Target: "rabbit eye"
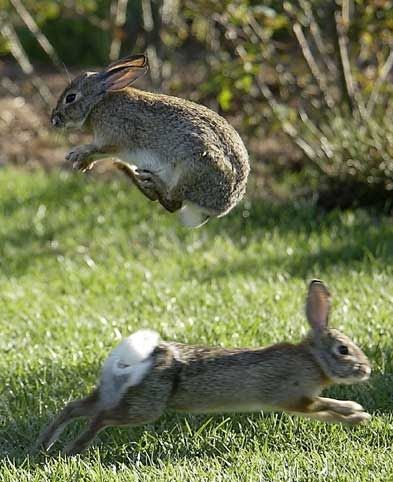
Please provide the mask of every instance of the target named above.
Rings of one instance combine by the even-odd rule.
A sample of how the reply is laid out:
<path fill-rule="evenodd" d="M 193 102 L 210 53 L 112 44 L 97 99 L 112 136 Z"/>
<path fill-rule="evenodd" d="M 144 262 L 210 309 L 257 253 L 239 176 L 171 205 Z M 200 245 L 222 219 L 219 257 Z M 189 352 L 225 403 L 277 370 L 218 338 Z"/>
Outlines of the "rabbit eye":
<path fill-rule="evenodd" d="M 76 94 L 72 93 L 70 94 L 68 94 L 65 98 L 65 102 L 66 104 L 74 102 L 75 98 L 76 98 Z"/>
<path fill-rule="evenodd" d="M 344 355 L 348 355 L 349 353 L 348 347 L 344 345 L 339 345 L 337 348 L 337 349 L 339 353 L 339 354 Z"/>

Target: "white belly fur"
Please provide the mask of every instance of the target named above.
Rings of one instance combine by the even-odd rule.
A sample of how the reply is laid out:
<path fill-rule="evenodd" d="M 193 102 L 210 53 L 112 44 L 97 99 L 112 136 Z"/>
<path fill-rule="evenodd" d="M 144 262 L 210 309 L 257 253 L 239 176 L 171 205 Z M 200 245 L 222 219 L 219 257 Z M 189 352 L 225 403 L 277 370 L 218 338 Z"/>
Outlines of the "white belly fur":
<path fill-rule="evenodd" d="M 150 171 L 159 176 L 161 180 L 165 183 L 169 191 L 176 185 L 180 177 L 180 169 L 176 169 L 166 161 L 162 161 L 157 152 L 146 149 L 137 149 L 133 150 L 126 150 L 119 153 L 118 158 L 123 161 L 131 165 L 135 165 L 138 169 L 145 169 Z M 196 204 L 185 201 L 180 212 L 180 219 L 183 224 L 188 227 L 193 228 L 201 226 L 207 222 L 209 217 L 206 212 Z"/>

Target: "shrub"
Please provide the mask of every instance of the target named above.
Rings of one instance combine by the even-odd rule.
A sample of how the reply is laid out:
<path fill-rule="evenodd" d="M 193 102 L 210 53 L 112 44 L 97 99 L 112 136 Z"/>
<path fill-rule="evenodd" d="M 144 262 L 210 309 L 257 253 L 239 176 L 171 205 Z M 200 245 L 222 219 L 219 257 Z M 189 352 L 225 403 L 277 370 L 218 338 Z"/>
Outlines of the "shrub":
<path fill-rule="evenodd" d="M 331 2 L 299 0 L 298 2 L 264 2 L 264 6 L 242 1 L 228 2 L 222 13 L 212 16 L 218 24 L 220 44 L 216 48 L 217 56 L 214 60 L 210 86 L 221 85 L 217 94 L 223 108 L 230 110 L 232 99 L 240 98 L 247 111 L 253 135 L 258 135 L 259 125 L 266 125 L 268 120 L 274 128 L 282 130 L 301 151 L 305 161 L 304 166 L 314 187 L 323 193 L 323 199 L 331 204 L 380 203 L 390 200 L 393 192 L 393 138 L 391 98 L 393 90 L 388 76 L 393 63 L 393 51 L 388 51 L 393 39 L 393 11 L 390 2 L 342 1 L 341 5 Z M 269 113 L 256 100 L 265 100 L 269 108 Z M 222 78 L 221 82 L 212 82 L 216 77 Z"/>

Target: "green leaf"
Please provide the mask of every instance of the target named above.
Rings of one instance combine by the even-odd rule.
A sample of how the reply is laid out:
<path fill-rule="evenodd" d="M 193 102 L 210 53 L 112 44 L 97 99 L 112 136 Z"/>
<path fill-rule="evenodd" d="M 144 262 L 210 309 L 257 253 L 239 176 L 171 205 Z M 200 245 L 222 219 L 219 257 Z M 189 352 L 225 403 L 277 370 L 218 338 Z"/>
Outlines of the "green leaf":
<path fill-rule="evenodd" d="M 221 108 L 225 111 L 229 110 L 231 106 L 231 103 L 233 96 L 232 92 L 228 86 L 223 86 L 223 87 L 218 96 L 218 101 Z"/>

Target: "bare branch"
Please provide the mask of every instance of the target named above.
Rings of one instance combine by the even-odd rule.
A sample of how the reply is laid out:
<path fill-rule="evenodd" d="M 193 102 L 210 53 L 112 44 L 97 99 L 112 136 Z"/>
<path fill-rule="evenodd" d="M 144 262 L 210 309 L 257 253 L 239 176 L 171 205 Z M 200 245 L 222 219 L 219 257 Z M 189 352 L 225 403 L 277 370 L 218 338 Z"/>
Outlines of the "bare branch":
<path fill-rule="evenodd" d="M 316 46 L 320 54 L 322 60 L 326 66 L 329 72 L 333 74 L 336 78 L 337 74 L 337 68 L 335 64 L 331 59 L 328 53 L 326 46 L 322 37 L 321 31 L 312 9 L 312 6 L 309 0 L 299 0 L 299 4 L 303 9 L 309 21 L 309 26 L 310 32 L 314 40 Z"/>
<path fill-rule="evenodd" d="M 153 14 L 152 10 L 151 1 L 149 0 L 142 0 L 141 4 L 142 6 L 143 21 L 144 29 L 146 32 L 150 32 L 153 30 L 154 26 Z"/>
<path fill-rule="evenodd" d="M 0 32 L 8 42 L 11 53 L 24 73 L 31 78 L 32 83 L 38 92 L 46 107 L 50 107 L 54 102 L 54 97 L 44 82 L 36 75 L 27 55 L 11 23 L 2 15 L 0 17 Z"/>
<path fill-rule="evenodd" d="M 351 70 L 348 51 L 348 46 L 347 27 L 343 22 L 341 13 L 337 10 L 334 15 L 336 28 L 340 65 L 343 81 L 342 85 L 347 103 L 352 113 L 354 109 L 354 85 Z"/>
<path fill-rule="evenodd" d="M 276 119 L 278 120 L 283 131 L 301 150 L 306 158 L 313 162 L 314 162 L 317 156 L 315 151 L 311 145 L 304 139 L 299 136 L 297 131 L 293 125 L 285 120 L 283 116 L 284 106 L 278 103 L 268 85 L 259 75 L 254 76 L 255 84 L 263 98 L 265 99 Z M 235 37 L 230 34 L 228 23 L 224 17 L 216 15 L 215 20 L 220 23 L 220 24 L 226 33 L 226 37 L 232 42 L 236 54 L 244 63 L 248 62 L 247 57 L 247 53 L 243 46 L 235 43 Z M 256 22 L 251 26 L 257 35 L 260 36 L 259 28 Z"/>
<path fill-rule="evenodd" d="M 270 107 L 272 112 L 276 118 L 280 123 L 280 125 L 286 135 L 291 138 L 294 143 L 299 147 L 307 159 L 314 161 L 317 157 L 315 152 L 312 146 L 299 136 L 297 131 L 292 124 L 284 120 L 281 111 L 280 104 L 276 100 L 267 84 L 260 78 L 256 77 L 255 79 L 258 89 L 261 94 L 265 99 Z"/>
<path fill-rule="evenodd" d="M 356 85 L 354 82 L 351 70 L 348 47 L 349 43 L 348 36 L 348 32 L 350 20 L 350 9 L 349 0 L 342 0 L 342 6 L 341 13 L 338 9 L 334 12 L 336 36 L 336 41 L 338 44 L 339 62 L 342 80 L 342 86 L 345 98 L 352 114 L 354 112 L 355 106 L 362 117 L 366 117 L 366 111 L 363 100 L 361 98 Z"/>
<path fill-rule="evenodd" d="M 122 38 L 122 29 L 126 22 L 128 0 L 118 0 L 116 5 L 114 18 L 113 31 L 113 36 L 112 41 L 110 47 L 109 58 L 111 62 L 115 61 L 119 58 L 121 46 Z"/>
<path fill-rule="evenodd" d="M 155 27 L 151 0 L 142 0 L 141 5 L 142 5 L 142 9 L 143 25 L 144 29 L 147 34 L 147 52 L 149 60 L 150 73 L 153 84 L 157 86 L 160 82 L 161 78 L 161 72 L 159 58 L 156 46 L 153 41 L 152 36 Z"/>
<path fill-rule="evenodd" d="M 163 24 L 168 25 L 176 16 L 178 12 L 180 7 L 180 3 L 179 0 L 163 0 L 162 8 L 161 13 L 162 11 L 162 20 Z"/>
<path fill-rule="evenodd" d="M 393 66 L 393 50 L 391 50 L 389 55 L 386 60 L 380 71 L 378 78 L 375 83 L 367 104 L 367 117 L 371 116 L 376 105 L 378 100 L 380 90 L 388 75 Z"/>
<path fill-rule="evenodd" d="M 39 28 L 33 17 L 23 4 L 21 0 L 10 0 L 16 11 L 20 17 L 37 41 L 48 56 L 56 67 L 61 71 L 63 70 L 63 65 L 56 52 L 54 48 L 46 37 Z"/>
<path fill-rule="evenodd" d="M 87 20 L 91 25 L 101 30 L 105 31 L 109 31 L 111 27 L 110 21 L 106 19 L 102 19 L 96 15 L 90 13 L 87 15 L 83 8 L 81 8 L 78 4 L 74 4 L 72 9 L 66 7 L 68 6 L 63 6 L 65 15 L 69 14 L 68 18 L 72 18 L 76 13 L 80 17 Z"/>
<path fill-rule="evenodd" d="M 326 78 L 320 69 L 312 53 L 306 38 L 305 37 L 301 25 L 296 21 L 293 26 L 293 30 L 300 46 L 304 57 L 310 69 L 310 70 L 320 89 L 328 106 L 329 107 L 333 107 L 335 103 L 329 91 L 329 87 Z"/>
<path fill-rule="evenodd" d="M 7 77 L 3 77 L 0 81 L 0 85 L 12 95 L 15 96 L 19 96 L 20 94 L 20 89 L 18 85 L 12 81 Z"/>

